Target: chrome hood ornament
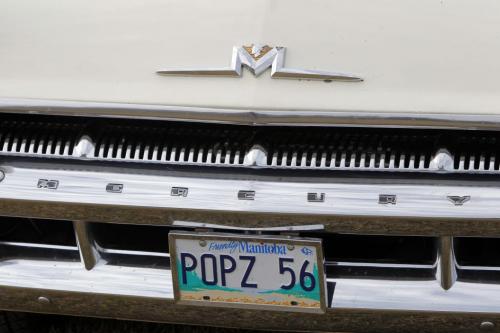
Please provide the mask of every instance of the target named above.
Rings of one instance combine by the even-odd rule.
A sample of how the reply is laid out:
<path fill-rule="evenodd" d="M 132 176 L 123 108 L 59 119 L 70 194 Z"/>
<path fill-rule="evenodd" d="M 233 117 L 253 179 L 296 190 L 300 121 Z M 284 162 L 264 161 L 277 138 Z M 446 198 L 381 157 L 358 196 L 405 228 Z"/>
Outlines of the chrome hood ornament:
<path fill-rule="evenodd" d="M 256 77 L 271 67 L 271 78 L 294 79 L 316 80 L 333 81 L 362 81 L 362 78 L 354 75 L 342 73 L 313 70 L 309 70 L 290 68 L 284 67 L 285 55 L 285 47 L 272 47 L 267 45 L 257 44 L 253 44 L 249 46 L 234 47 L 232 57 L 231 66 L 226 68 L 175 69 L 164 69 L 157 71 L 157 74 L 164 75 L 197 76 L 216 76 L 241 77 L 243 66 L 247 67 Z"/>

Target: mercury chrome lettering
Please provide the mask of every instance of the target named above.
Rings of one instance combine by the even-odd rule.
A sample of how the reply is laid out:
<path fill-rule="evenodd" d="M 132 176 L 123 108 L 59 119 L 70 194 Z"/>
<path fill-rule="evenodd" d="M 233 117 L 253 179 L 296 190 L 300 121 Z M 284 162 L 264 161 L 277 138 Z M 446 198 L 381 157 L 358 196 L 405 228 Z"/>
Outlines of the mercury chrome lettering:
<path fill-rule="evenodd" d="M 39 179 L 37 185 L 38 188 L 49 189 L 50 189 L 54 190 L 58 188 L 59 182 L 58 180 Z"/>

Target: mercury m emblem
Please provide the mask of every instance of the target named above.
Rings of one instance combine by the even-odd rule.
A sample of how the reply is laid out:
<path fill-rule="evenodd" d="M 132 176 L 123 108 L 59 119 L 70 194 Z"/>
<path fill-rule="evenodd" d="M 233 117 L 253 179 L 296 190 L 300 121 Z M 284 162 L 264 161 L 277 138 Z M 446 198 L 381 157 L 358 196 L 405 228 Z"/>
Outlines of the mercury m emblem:
<path fill-rule="evenodd" d="M 397 196 L 392 194 L 379 194 L 379 204 L 386 205 L 390 205 L 388 204 L 395 205 L 396 205 L 397 201 Z"/>
<path fill-rule="evenodd" d="M 233 47 L 232 59 L 230 67 L 222 68 L 197 68 L 162 69 L 156 72 L 161 75 L 194 76 L 211 76 L 242 77 L 242 67 L 248 68 L 255 76 L 258 76 L 271 67 L 271 77 L 279 79 L 298 79 L 313 80 L 336 81 L 363 81 L 360 77 L 354 75 L 342 73 L 314 70 L 288 68 L 284 66 L 285 58 L 285 47 L 272 47 L 268 45 L 260 44 L 253 44 L 249 46 L 237 46 Z"/>

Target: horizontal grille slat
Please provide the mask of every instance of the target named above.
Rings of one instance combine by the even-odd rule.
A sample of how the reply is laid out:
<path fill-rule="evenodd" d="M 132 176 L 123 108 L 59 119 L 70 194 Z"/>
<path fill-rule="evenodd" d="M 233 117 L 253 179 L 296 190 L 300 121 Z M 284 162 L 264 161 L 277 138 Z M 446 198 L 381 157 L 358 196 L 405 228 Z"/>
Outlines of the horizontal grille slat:
<path fill-rule="evenodd" d="M 0 116 L 0 154 L 7 155 L 59 158 L 74 158 L 91 160 L 222 166 L 255 166 L 279 169 L 346 170 L 394 171 L 500 173 L 500 132 L 484 131 L 342 127 L 300 127 L 254 126 L 172 122 L 165 121 L 159 122 L 144 120 L 135 120 L 4 114 Z"/>

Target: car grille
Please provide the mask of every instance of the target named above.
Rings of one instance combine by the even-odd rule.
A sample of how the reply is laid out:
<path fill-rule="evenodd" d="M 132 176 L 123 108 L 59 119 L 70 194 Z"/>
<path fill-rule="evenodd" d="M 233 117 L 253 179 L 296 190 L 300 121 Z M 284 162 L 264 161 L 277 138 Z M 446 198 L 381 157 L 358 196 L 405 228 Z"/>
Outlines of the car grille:
<path fill-rule="evenodd" d="M 441 283 L 438 272 L 440 252 L 440 239 L 436 237 L 368 235 L 350 234 L 339 234 L 319 232 L 301 232 L 294 236 L 321 238 L 323 242 L 326 269 L 328 277 L 348 279 L 384 279 L 437 281 Z M 26 259 L 58 262 L 65 261 L 84 261 L 84 257 L 75 237 L 75 231 L 70 221 L 0 217 L 0 264 L 12 260 Z M 162 269 L 168 269 L 170 265 L 168 245 L 168 233 L 175 228 L 164 226 L 132 225 L 89 222 L 88 228 L 100 259 L 105 261 L 107 265 L 125 267 L 142 267 Z M 472 238 L 456 237 L 452 239 L 450 252 L 453 256 L 452 261 L 456 270 L 458 280 L 477 282 L 481 281 L 500 282 L 500 262 L 496 254 L 500 248 L 500 238 Z M 176 227 L 175 230 L 196 230 L 192 228 Z M 268 232 L 268 234 L 278 234 L 278 232 Z"/>
<path fill-rule="evenodd" d="M 63 291 L 173 299 L 168 234 L 178 230 L 321 238 L 323 245 L 330 307 L 424 311 L 461 311 L 462 301 L 455 305 L 449 292 L 470 295 L 489 286 L 500 289 L 500 263 L 495 254 L 500 248 L 497 216 L 500 184 L 496 177 L 500 170 L 500 132 L 484 130 L 342 126 L 313 126 L 241 125 L 161 120 L 102 118 L 15 114 L 2 113 L 0 121 L 0 285 Z M 482 300 L 477 298 L 470 312 L 484 311 Z M 371 292 L 386 294 L 371 297 Z M 500 313 L 499 305 L 491 311 Z"/>
<path fill-rule="evenodd" d="M 172 122 L 153 122 L 145 120 L 98 119 L 63 117 L 29 116 L 2 114 L 0 118 L 0 154 L 7 155 L 127 162 L 140 162 L 166 164 L 251 167 L 279 169 L 306 169 L 436 172 L 482 173 L 500 173 L 500 159 L 497 155 L 500 150 L 500 133 L 491 131 L 476 131 L 341 127 L 326 128 L 312 127 L 293 127 L 228 125 Z"/>

